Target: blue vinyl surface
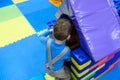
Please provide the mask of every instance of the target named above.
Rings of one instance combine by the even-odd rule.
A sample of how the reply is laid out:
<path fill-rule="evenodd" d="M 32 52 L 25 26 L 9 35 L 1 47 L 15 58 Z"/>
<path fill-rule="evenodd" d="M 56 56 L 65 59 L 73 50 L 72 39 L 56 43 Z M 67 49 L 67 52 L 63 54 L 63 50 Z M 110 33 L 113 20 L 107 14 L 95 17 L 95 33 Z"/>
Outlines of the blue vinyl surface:
<path fill-rule="evenodd" d="M 27 19 L 35 30 L 37 32 L 46 28 L 47 24 L 46 23 L 52 20 L 55 20 L 56 19 L 54 15 L 51 14 L 54 14 L 57 8 L 55 8 L 52 6 L 46 9 L 36 11 L 25 15 L 26 19 Z M 53 9 L 53 11 L 50 10 Z"/>
<path fill-rule="evenodd" d="M 9 6 L 10 5 L 14 3 L 10 0 L 0 0 L 0 9 L 2 7 Z"/>
<path fill-rule="evenodd" d="M 0 80 L 28 80 L 35 76 L 36 76 L 42 73 L 45 73 L 44 65 L 45 59 L 45 49 L 44 45 L 42 45 L 37 35 L 33 35 L 29 37 L 19 41 L 11 45 L 7 46 L 3 48 L 0 48 Z"/>
<path fill-rule="evenodd" d="M 117 67 L 116 67 L 112 70 L 111 71 L 104 75 L 100 78 L 97 80 L 120 80 L 120 62 Z"/>

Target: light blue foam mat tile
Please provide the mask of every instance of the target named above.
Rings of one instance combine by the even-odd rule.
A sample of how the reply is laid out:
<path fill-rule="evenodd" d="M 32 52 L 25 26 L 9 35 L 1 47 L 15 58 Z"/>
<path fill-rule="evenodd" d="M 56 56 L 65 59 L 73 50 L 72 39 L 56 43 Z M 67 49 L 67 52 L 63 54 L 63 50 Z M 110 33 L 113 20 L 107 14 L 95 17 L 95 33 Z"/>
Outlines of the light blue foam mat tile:
<path fill-rule="evenodd" d="M 37 10 L 41 10 L 49 8 L 50 6 L 54 6 L 47 0 L 29 0 L 29 1 L 17 4 L 17 6 L 23 14 L 26 14 L 37 11 Z M 41 12 L 41 14 L 42 14 L 42 13 Z"/>
<path fill-rule="evenodd" d="M 5 47 L 1 48 L 0 49 L 0 80 L 28 80 L 34 77 L 35 76 L 37 76 L 42 73 L 45 73 L 44 65 L 45 61 L 45 46 L 43 45 L 42 44 L 39 39 L 37 35 L 33 35 L 29 37 L 19 41 L 15 43 Z"/>
<path fill-rule="evenodd" d="M 14 3 L 10 0 L 0 0 L 0 8 L 3 7 L 10 5 L 12 5 Z"/>
<path fill-rule="evenodd" d="M 56 19 L 54 15 L 57 9 L 58 8 L 56 8 L 52 6 L 51 7 L 41 10 L 39 10 L 35 12 L 33 12 L 29 14 L 24 15 L 26 18 L 36 31 L 37 32 L 46 28 L 46 25 L 48 22 Z"/>
<path fill-rule="evenodd" d="M 117 66 L 112 70 L 106 74 L 104 75 L 100 78 L 97 80 L 120 80 L 120 64 L 119 62 L 118 66 Z"/>

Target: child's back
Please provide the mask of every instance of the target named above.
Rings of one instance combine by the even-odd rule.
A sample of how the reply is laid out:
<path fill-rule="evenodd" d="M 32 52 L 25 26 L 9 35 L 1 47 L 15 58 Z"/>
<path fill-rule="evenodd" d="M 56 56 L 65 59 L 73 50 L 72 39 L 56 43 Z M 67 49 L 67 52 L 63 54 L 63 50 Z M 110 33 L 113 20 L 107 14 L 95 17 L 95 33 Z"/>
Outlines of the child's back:
<path fill-rule="evenodd" d="M 70 38 L 71 28 L 71 23 L 68 19 L 60 18 L 62 19 L 58 19 L 54 26 L 53 33 L 54 39 L 50 39 L 46 37 L 42 36 L 41 38 L 40 36 L 41 41 L 43 41 L 43 43 L 47 46 L 46 57 L 46 66 L 47 64 L 46 68 L 47 72 L 51 75 L 57 78 L 59 78 L 63 79 L 61 78 L 65 79 L 63 78 L 69 79 L 69 73 L 66 73 L 66 71 L 64 65 L 64 60 L 70 60 L 70 50 L 65 44 L 66 39 Z M 59 58 L 61 58 L 57 60 L 53 60 L 53 59 L 57 58 L 55 59 Z M 49 33 L 48 31 L 47 34 Z"/>

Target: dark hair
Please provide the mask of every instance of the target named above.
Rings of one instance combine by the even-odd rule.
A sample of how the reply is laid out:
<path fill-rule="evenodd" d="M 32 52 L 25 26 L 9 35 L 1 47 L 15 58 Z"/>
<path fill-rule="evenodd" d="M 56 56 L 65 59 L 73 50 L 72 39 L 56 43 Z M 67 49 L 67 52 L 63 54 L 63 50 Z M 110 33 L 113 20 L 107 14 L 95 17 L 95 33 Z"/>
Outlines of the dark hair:
<path fill-rule="evenodd" d="M 70 20 L 65 18 L 61 18 L 57 20 L 54 26 L 54 37 L 58 40 L 63 41 L 64 40 L 70 35 L 72 27 Z"/>

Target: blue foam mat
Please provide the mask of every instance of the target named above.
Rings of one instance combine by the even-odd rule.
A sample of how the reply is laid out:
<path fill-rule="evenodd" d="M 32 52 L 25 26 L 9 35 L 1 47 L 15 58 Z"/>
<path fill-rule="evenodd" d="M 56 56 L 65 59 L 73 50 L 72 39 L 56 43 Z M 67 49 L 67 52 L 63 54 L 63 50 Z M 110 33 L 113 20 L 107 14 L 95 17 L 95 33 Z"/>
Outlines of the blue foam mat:
<path fill-rule="evenodd" d="M 55 20 L 56 19 L 54 15 L 52 15 L 56 13 L 54 12 L 58 9 L 52 6 L 46 9 L 36 11 L 29 14 L 26 14 L 25 16 L 28 21 L 29 21 L 32 26 L 36 31 L 37 32 L 46 28 L 46 23 L 52 20 Z M 53 9 L 52 11 L 50 10 Z"/>
<path fill-rule="evenodd" d="M 14 3 L 10 0 L 0 0 L 0 8 L 3 7 L 8 6 L 13 4 Z"/>
<path fill-rule="evenodd" d="M 3 48 L 0 48 L 0 80 L 28 80 L 35 76 L 36 76 L 42 73 L 45 73 L 44 65 L 45 59 L 45 48 L 40 41 L 37 35 L 33 35 L 29 37 L 19 41 L 11 45 L 7 46 Z"/>
<path fill-rule="evenodd" d="M 21 11 L 23 14 L 27 14 L 40 10 L 46 9 L 52 6 L 54 6 L 49 2 L 47 1 L 49 0 L 28 0 L 30 1 L 25 1 L 27 2 L 17 4 L 17 6 Z M 54 8 L 53 9 L 54 11 Z M 42 14 L 42 13 L 41 12 L 41 14 Z"/>
<path fill-rule="evenodd" d="M 112 70 L 111 71 L 104 75 L 100 78 L 97 80 L 120 80 L 120 62 L 117 67 L 116 67 Z"/>

